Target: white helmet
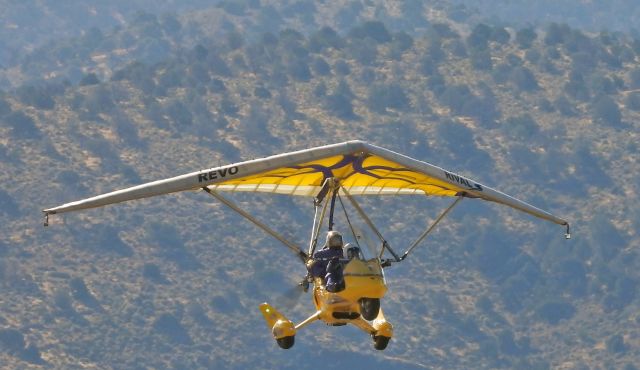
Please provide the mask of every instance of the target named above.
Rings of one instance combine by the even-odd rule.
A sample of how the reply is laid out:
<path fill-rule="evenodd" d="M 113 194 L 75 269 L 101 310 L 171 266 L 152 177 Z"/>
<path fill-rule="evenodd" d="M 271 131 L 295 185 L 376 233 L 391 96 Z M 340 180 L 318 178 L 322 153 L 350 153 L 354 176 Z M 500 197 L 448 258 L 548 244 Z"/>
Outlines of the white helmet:
<path fill-rule="evenodd" d="M 335 231 L 330 231 L 327 233 L 326 242 L 326 246 L 330 248 L 341 248 L 343 247 L 343 243 L 342 236 L 339 232 Z"/>

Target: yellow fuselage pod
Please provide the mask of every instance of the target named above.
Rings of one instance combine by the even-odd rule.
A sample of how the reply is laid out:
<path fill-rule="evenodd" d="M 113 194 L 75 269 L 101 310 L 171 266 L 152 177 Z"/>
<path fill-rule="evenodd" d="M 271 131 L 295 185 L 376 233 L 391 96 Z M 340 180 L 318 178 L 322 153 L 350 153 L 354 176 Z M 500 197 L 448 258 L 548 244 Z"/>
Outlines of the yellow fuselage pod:
<path fill-rule="evenodd" d="M 261 311 L 268 326 L 272 331 L 272 333 L 275 339 L 280 339 L 286 337 L 290 337 L 295 336 L 296 332 L 295 326 L 292 322 L 270 305 L 268 303 L 264 303 L 259 306 Z"/>
<path fill-rule="evenodd" d="M 360 309 L 359 300 L 362 298 L 383 298 L 387 289 L 384 277 L 380 263 L 377 259 L 366 260 L 361 260 L 354 258 L 347 263 L 344 268 L 343 273 L 345 281 L 345 289 L 337 293 L 333 293 L 326 290 L 320 278 L 316 278 L 314 282 L 314 303 L 320 315 L 320 319 L 331 325 L 348 323 L 360 317 Z"/>

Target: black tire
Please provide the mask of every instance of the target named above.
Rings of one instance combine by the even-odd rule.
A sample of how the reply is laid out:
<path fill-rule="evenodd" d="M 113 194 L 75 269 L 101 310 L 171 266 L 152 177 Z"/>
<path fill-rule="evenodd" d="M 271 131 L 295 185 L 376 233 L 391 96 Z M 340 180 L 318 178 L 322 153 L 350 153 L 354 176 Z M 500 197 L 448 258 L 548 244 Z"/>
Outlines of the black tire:
<path fill-rule="evenodd" d="M 284 349 L 288 349 L 292 347 L 293 346 L 295 341 L 294 338 L 296 337 L 292 336 L 288 336 L 286 337 L 285 337 L 277 339 L 276 340 L 280 348 Z"/>
<path fill-rule="evenodd" d="M 391 338 L 390 337 L 382 336 L 375 336 L 373 337 L 374 343 L 374 348 L 377 350 L 385 350 Z"/>
<path fill-rule="evenodd" d="M 360 308 L 360 312 L 363 318 L 370 321 L 375 319 L 378 315 L 380 308 L 380 299 L 376 298 L 362 298 L 359 300 Z"/>

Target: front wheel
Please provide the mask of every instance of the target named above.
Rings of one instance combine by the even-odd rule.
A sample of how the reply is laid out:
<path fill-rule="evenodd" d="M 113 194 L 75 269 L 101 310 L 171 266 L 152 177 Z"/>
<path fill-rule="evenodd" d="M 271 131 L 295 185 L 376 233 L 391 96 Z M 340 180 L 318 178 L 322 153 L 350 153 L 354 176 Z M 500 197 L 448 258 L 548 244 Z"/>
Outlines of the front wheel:
<path fill-rule="evenodd" d="M 373 337 L 374 343 L 374 348 L 377 350 L 384 350 L 387 346 L 391 338 L 390 337 L 382 336 L 375 336 Z"/>
<path fill-rule="evenodd" d="M 294 336 L 288 336 L 284 337 L 276 339 L 277 342 L 280 348 L 284 349 L 288 349 L 292 347 L 294 344 Z"/>
<path fill-rule="evenodd" d="M 380 308 L 380 299 L 376 298 L 361 298 L 359 301 L 361 314 L 363 318 L 370 321 L 375 319 L 378 315 Z"/>

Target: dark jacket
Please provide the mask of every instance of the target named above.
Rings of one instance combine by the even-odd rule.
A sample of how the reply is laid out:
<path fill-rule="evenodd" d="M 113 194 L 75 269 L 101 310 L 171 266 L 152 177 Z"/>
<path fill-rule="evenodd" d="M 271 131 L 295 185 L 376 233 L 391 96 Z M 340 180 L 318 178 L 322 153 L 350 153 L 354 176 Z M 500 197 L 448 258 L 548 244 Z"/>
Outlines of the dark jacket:
<path fill-rule="evenodd" d="M 320 277 L 324 278 L 327 272 L 327 266 L 330 260 L 335 257 L 339 258 L 343 258 L 343 253 L 342 249 L 335 249 L 326 247 L 314 253 L 313 258 L 315 261 L 312 267 L 310 272 L 313 277 Z"/>
<path fill-rule="evenodd" d="M 344 258 L 342 249 L 334 249 L 325 247 L 325 248 L 315 253 L 313 257 L 315 261 L 311 268 L 310 274 L 314 277 L 322 277 L 326 287 L 329 292 L 339 292 L 345 288 L 342 263 L 340 259 Z"/>

